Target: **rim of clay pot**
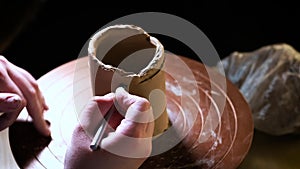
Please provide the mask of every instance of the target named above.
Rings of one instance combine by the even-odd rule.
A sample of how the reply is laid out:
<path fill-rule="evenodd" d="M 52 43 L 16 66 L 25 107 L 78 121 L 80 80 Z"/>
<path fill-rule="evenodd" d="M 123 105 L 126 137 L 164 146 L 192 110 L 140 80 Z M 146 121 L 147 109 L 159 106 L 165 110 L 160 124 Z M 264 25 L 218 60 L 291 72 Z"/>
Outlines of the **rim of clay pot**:
<path fill-rule="evenodd" d="M 130 77 L 145 77 L 148 75 L 152 75 L 161 70 L 163 67 L 165 61 L 164 54 L 164 48 L 160 41 L 154 37 L 151 36 L 145 31 L 140 27 L 134 25 L 118 24 L 117 25 L 109 26 L 95 33 L 90 39 L 88 47 L 88 55 L 91 56 L 94 61 L 103 69 L 110 71 L 116 72 L 123 76 Z M 154 54 L 150 62 L 143 68 L 138 72 L 127 71 L 121 68 L 110 65 L 112 64 L 107 64 L 102 61 L 103 58 L 110 50 L 113 47 L 123 40 L 127 38 L 135 36 L 136 35 L 145 35 L 145 36 L 149 42 L 149 44 L 153 45 L 155 49 Z M 97 50 L 101 46 L 102 51 Z M 101 52 L 100 57 L 97 53 Z M 111 39 L 107 40 L 108 36 Z M 110 42 L 105 42 L 105 40 L 108 41 Z"/>

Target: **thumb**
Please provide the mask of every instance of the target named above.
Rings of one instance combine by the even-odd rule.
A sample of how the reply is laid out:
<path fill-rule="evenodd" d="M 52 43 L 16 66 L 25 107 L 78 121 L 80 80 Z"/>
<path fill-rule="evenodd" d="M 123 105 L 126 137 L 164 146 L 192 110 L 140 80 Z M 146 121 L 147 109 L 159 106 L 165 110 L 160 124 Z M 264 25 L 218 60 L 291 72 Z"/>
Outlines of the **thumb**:
<path fill-rule="evenodd" d="M 108 137 L 104 138 L 101 143 L 101 148 L 107 151 L 118 155 L 123 157 L 132 158 L 143 159 L 147 157 L 151 154 L 152 144 L 152 138 L 154 127 L 154 122 L 153 115 L 150 103 L 147 99 L 134 95 L 128 93 L 121 87 L 116 90 L 115 96 L 115 100 L 117 103 L 117 108 L 119 112 L 125 112 L 125 117 L 115 131 L 108 134 Z"/>
<path fill-rule="evenodd" d="M 20 96 L 16 94 L 10 93 L 0 93 L 0 112 L 12 112 L 18 110 L 22 107 L 22 100 Z"/>

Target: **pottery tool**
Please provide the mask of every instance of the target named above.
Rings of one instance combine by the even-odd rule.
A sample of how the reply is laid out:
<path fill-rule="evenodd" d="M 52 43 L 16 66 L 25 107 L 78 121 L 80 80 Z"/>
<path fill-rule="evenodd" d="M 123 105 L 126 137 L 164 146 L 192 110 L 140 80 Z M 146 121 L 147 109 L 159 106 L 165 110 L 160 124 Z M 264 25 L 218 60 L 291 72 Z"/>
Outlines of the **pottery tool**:
<path fill-rule="evenodd" d="M 113 103 L 112 105 L 108 111 L 105 115 L 103 119 L 101 120 L 100 125 L 90 145 L 90 149 L 94 151 L 98 149 L 99 148 L 99 144 L 100 144 L 103 138 L 104 134 L 105 130 L 106 132 L 107 126 L 112 115 L 116 110 L 115 106 Z"/>

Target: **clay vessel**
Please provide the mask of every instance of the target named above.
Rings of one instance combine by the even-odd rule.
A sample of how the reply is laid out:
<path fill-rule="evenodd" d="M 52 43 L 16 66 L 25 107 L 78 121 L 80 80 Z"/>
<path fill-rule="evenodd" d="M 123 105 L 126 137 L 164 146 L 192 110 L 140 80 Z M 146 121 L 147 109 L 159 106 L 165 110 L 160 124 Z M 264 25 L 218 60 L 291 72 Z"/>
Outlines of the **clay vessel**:
<path fill-rule="evenodd" d="M 91 74 L 92 87 L 94 95 L 104 95 L 110 92 L 114 92 L 117 87 L 122 86 L 130 93 L 147 98 L 150 102 L 153 110 L 155 121 L 155 126 L 154 135 L 158 135 L 168 128 L 168 117 L 166 111 L 165 80 L 164 71 L 162 71 L 165 61 L 163 45 L 155 38 L 151 36 L 141 28 L 133 25 L 114 25 L 101 30 L 91 37 L 88 48 L 89 63 Z"/>

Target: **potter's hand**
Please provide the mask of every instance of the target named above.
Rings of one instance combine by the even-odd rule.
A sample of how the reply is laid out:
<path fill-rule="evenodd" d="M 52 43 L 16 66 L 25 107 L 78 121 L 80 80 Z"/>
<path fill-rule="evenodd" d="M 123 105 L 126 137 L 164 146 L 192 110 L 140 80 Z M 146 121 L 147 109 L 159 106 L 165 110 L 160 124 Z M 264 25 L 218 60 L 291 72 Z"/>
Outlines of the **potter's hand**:
<path fill-rule="evenodd" d="M 139 167 L 146 159 L 150 155 L 152 147 L 152 138 L 154 127 L 153 116 L 149 101 L 143 98 L 129 94 L 122 88 L 118 88 L 115 94 L 111 93 L 104 96 L 96 96 L 87 105 L 81 114 L 81 124 L 74 129 L 72 140 L 65 157 L 65 168 L 68 169 L 82 168 L 125 169 L 134 169 Z M 117 108 L 118 112 L 126 112 L 125 118 L 115 111 L 111 118 L 109 124 L 112 128 L 106 137 L 102 140 L 101 145 L 99 150 L 93 151 L 89 148 L 92 138 L 100 121 L 107 112 L 114 101 L 118 104 Z"/>
<path fill-rule="evenodd" d="M 0 112 L 2 112 L 0 118 L 0 131 L 11 125 L 16 119 L 23 108 L 26 107 L 29 114 L 32 118 L 35 126 L 40 133 L 46 136 L 50 136 L 50 131 L 47 124 L 44 119 L 43 116 L 44 111 L 48 109 L 43 96 L 38 86 L 36 81 L 33 76 L 23 69 L 15 65 L 10 62 L 4 57 L 0 55 Z"/>

